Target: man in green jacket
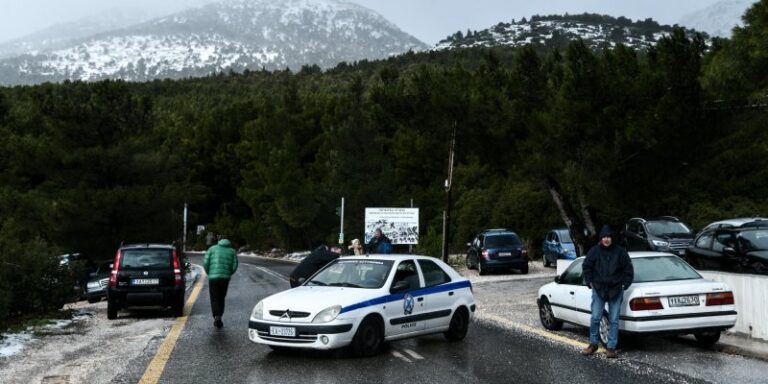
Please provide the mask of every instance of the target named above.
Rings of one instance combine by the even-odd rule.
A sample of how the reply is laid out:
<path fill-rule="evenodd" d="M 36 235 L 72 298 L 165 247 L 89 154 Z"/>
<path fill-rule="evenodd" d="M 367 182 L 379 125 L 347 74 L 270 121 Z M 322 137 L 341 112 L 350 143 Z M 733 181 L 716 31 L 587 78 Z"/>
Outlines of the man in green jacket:
<path fill-rule="evenodd" d="M 209 248 L 204 258 L 204 268 L 209 280 L 209 288 L 211 307 L 214 320 L 214 326 L 220 328 L 223 326 L 222 317 L 225 305 L 225 300 L 231 275 L 234 274 L 238 267 L 238 261 L 236 253 L 228 239 L 222 239 L 217 243 Z"/>

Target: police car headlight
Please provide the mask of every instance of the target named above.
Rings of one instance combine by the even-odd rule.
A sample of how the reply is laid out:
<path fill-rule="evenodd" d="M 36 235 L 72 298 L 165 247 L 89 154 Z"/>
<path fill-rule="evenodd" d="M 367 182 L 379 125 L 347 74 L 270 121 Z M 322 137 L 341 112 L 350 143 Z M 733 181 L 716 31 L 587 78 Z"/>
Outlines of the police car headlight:
<path fill-rule="evenodd" d="M 325 309 L 320 312 L 313 318 L 312 323 L 326 323 L 332 321 L 340 314 L 341 306 L 337 305 Z"/>
<path fill-rule="evenodd" d="M 255 306 L 252 312 L 251 317 L 259 320 L 263 319 L 263 301 L 259 301 Z"/>

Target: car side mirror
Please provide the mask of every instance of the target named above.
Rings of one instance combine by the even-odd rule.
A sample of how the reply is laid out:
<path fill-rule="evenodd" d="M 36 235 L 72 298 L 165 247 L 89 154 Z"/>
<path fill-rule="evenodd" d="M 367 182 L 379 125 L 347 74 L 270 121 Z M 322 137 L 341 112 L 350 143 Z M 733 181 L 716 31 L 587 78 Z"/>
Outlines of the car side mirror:
<path fill-rule="evenodd" d="M 410 289 L 410 284 L 408 281 L 402 280 L 397 282 L 391 287 L 390 292 L 391 293 L 395 293 L 402 292 L 406 291 Z"/>
<path fill-rule="evenodd" d="M 560 276 L 558 275 L 559 276 L 555 276 L 554 281 L 559 284 L 561 280 Z"/>

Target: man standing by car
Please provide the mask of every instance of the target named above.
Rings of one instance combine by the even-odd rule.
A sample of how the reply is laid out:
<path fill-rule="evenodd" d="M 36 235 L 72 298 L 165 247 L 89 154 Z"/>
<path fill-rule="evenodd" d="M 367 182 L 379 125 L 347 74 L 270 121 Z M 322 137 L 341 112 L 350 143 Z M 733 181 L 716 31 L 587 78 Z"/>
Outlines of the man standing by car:
<path fill-rule="evenodd" d="M 205 271 L 208 276 L 211 307 L 214 320 L 214 326 L 220 329 L 223 325 L 222 318 L 225 306 L 225 300 L 231 275 L 234 274 L 238 267 L 238 261 L 236 253 L 229 240 L 222 238 L 217 244 L 210 247 L 205 255 L 203 264 Z"/>
<path fill-rule="evenodd" d="M 634 272 L 630 257 L 625 249 L 613 243 L 611 227 L 605 225 L 601 230 L 599 243 L 590 249 L 583 263 L 583 272 L 586 284 L 592 291 L 591 318 L 590 327 L 590 344 L 581 353 L 585 355 L 594 354 L 598 348 L 598 338 L 599 327 L 606 303 L 608 304 L 609 333 L 606 357 L 611 358 L 617 357 L 616 347 L 618 342 L 619 322 L 619 315 L 624 291 L 632 284 Z"/>
<path fill-rule="evenodd" d="M 301 284 L 300 278 L 307 279 L 320 269 L 330 262 L 336 259 L 341 255 L 342 251 L 340 247 L 333 247 L 329 249 L 326 245 L 322 245 L 313 251 L 301 261 L 289 276 L 289 283 L 292 289 Z"/>

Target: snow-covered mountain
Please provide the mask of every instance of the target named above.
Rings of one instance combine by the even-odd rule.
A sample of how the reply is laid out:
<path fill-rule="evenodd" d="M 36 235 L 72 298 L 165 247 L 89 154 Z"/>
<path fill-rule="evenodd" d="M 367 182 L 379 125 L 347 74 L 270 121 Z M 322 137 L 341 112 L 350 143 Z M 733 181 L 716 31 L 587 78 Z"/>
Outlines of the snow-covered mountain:
<path fill-rule="evenodd" d="M 113 9 L 84 17 L 74 21 L 54 25 L 29 35 L 0 44 L 0 59 L 28 53 L 34 53 L 66 47 L 74 40 L 105 32 L 122 28 L 149 20 L 153 18 L 149 11 L 136 8 L 113 8 Z"/>
<path fill-rule="evenodd" d="M 0 61 L 0 84 L 26 84 L 69 79 L 89 81 L 110 78 L 118 78 L 133 81 L 206 75 L 214 72 L 288 68 L 297 69 L 304 65 L 317 65 L 322 68 L 332 67 L 341 62 L 383 58 L 411 50 L 428 49 L 426 45 L 369 9 L 343 0 L 233 0 L 227 2 L 211 4 L 125 28 L 84 38 L 66 46 L 43 52 L 26 54 Z"/>
<path fill-rule="evenodd" d="M 737 25 L 743 25 L 741 17 L 744 13 L 755 1 L 753 0 L 721 0 L 707 7 L 693 13 L 687 15 L 680 19 L 679 24 L 687 27 L 706 32 L 713 36 L 726 37 L 730 37 L 732 32 L 732 28 Z"/>
<path fill-rule="evenodd" d="M 440 42 L 434 49 L 439 50 L 472 47 L 517 46 L 532 44 L 541 46 L 562 48 L 574 39 L 581 38 L 590 48 L 597 49 L 615 46 L 620 43 L 636 49 L 643 49 L 654 44 L 662 37 L 673 32 L 673 26 L 661 25 L 651 19 L 640 21 L 633 21 L 623 17 L 615 18 L 611 16 L 585 13 L 578 15 L 562 15 L 536 16 L 518 21 L 513 20 L 508 23 L 500 23 L 490 28 L 479 31 L 458 32 Z M 693 34 L 693 30 L 687 30 L 686 33 Z"/>

